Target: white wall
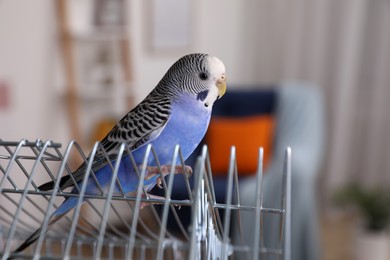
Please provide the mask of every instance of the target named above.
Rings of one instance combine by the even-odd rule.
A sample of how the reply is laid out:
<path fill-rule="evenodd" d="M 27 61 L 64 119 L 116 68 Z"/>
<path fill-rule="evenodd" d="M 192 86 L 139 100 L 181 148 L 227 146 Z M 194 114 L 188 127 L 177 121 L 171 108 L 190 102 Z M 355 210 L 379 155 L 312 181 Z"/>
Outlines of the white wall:
<path fill-rule="evenodd" d="M 4 140 L 18 140 L 22 138 L 37 139 L 51 139 L 62 142 L 66 142 L 71 139 L 65 111 L 65 104 L 58 88 L 58 81 L 55 76 L 58 59 L 58 51 L 54 8 L 52 0 L 23 1 L 19 0 L 1 0 L 0 8 L 0 79 L 9 82 L 11 89 L 11 99 L 10 106 L 6 109 L 0 109 L 0 137 Z M 211 2 L 204 0 L 193 2 L 192 44 L 189 48 L 181 51 L 164 53 L 153 53 L 148 49 L 145 34 L 147 17 L 145 17 L 147 4 L 141 0 L 129 1 L 129 32 L 131 36 L 131 45 L 134 73 L 134 95 L 137 102 L 144 98 L 158 82 L 173 62 L 181 56 L 191 52 L 205 52 L 216 56 L 223 60 L 227 68 L 228 80 L 228 85 L 243 84 L 251 84 L 256 79 L 255 75 L 249 75 L 245 60 L 251 52 L 248 46 L 243 28 L 250 30 L 250 26 L 245 24 L 247 20 L 243 2 L 233 0 L 218 0 Z M 123 113 L 130 109 L 125 107 Z"/>
<path fill-rule="evenodd" d="M 34 140 L 38 138 L 43 140 L 50 139 L 64 141 L 68 139 L 68 132 L 63 105 L 53 88 L 53 66 L 56 42 L 54 29 L 52 1 L 44 0 L 31 1 L 9 0 L 0 2 L 0 80 L 7 82 L 9 86 L 9 95 L 10 99 L 8 107 L 0 109 L 0 138 L 4 140 L 19 140 L 23 138 Z"/>

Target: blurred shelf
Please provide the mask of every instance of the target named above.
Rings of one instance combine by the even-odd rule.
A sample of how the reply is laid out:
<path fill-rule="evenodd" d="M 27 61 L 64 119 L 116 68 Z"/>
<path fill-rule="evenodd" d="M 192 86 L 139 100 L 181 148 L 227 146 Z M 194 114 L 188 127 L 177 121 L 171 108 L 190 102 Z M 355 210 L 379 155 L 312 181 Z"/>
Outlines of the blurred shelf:
<path fill-rule="evenodd" d="M 130 36 L 131 34 L 128 19 L 127 1 L 123 0 L 90 0 L 86 1 L 70 0 L 57 0 L 56 6 L 60 40 L 60 49 L 63 57 L 63 80 L 60 74 L 59 81 L 55 85 L 57 89 L 57 98 L 66 100 L 72 139 L 82 140 L 82 136 L 86 136 L 85 132 L 90 131 L 87 125 L 93 125 L 92 119 L 99 116 L 109 114 L 116 114 L 128 108 L 134 99 L 134 95 L 130 93 L 132 88 L 132 61 Z"/>
<path fill-rule="evenodd" d="M 87 102 L 104 101 L 113 101 L 118 99 L 113 95 L 111 94 L 106 94 L 108 95 L 97 93 L 99 94 L 89 94 L 79 95 L 78 94 L 77 99 L 83 102 Z M 132 98 L 136 97 L 135 96 L 130 94 L 123 95 L 126 100 Z"/>
<path fill-rule="evenodd" d="M 77 93 L 76 97 L 78 101 L 85 102 L 106 101 L 113 101 L 118 98 L 117 94 L 115 92 L 111 91 L 105 91 L 87 92 L 89 93 L 80 91 L 80 93 Z M 131 93 L 124 93 L 124 97 L 126 100 L 130 99 L 135 98 L 135 95 Z M 67 94 L 65 92 L 61 92 L 58 96 L 61 98 L 65 98 Z"/>
<path fill-rule="evenodd" d="M 114 28 L 110 27 L 98 27 L 93 30 L 82 32 L 71 32 L 71 35 L 75 40 L 87 42 L 94 41 L 115 41 L 126 40 L 130 39 L 128 29 L 127 27 Z"/>

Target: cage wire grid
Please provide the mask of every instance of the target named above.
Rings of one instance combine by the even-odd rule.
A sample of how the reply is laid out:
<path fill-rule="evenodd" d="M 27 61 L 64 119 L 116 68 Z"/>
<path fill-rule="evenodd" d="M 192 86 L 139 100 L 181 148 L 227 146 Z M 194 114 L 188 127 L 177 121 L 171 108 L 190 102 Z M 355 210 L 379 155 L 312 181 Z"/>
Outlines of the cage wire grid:
<path fill-rule="evenodd" d="M 39 227 L 42 227 L 38 240 L 28 248 L 16 256 L 17 258 L 50 259 L 240 259 L 269 259 L 290 259 L 291 243 L 291 148 L 286 148 L 283 167 L 280 208 L 263 208 L 263 149 L 259 147 L 258 169 L 256 173 L 256 204 L 248 206 L 241 203 L 240 196 L 235 146 L 231 150 L 225 198 L 225 203 L 217 203 L 208 149 L 204 146 L 193 170 L 194 180 L 191 184 L 189 174 L 175 174 L 173 166 L 166 178 L 162 173 L 157 154 L 153 147 L 148 145 L 142 165 L 136 165 L 129 148 L 123 143 L 116 158 L 109 157 L 99 142 L 95 144 L 90 154 L 86 155 L 76 141 L 71 141 L 63 152 L 61 144 L 50 141 L 28 141 L 12 142 L 0 140 L 0 258 L 5 259 L 11 256 L 14 249 Z M 77 184 L 78 193 L 59 189 L 60 177 L 72 173 L 71 158 L 79 157 L 87 164 L 86 179 L 90 176 L 97 182 L 91 166 L 97 153 L 102 153 L 113 172 L 108 190 L 100 187 L 100 195 L 93 195 L 85 193 L 87 181 Z M 147 195 L 144 185 L 138 185 L 135 193 L 125 194 L 117 177 L 119 167 L 118 159 L 124 156 L 129 156 L 142 184 L 145 179 L 148 158 L 152 156 L 156 159 L 165 199 L 160 199 Z M 278 248 L 268 248 L 263 242 L 264 235 L 262 217 L 267 213 L 279 222 L 278 239 Z M 67 214 L 59 221 L 49 228 L 50 217 L 54 210 L 60 206 L 65 197 L 78 196 L 78 202 L 76 208 Z M 254 237 L 250 244 L 243 243 L 240 216 L 244 211 L 253 214 Z M 181 200 L 171 198 L 175 178 L 183 178 L 187 192 L 187 199 Z M 185 166 L 180 147 L 176 146 L 171 159 L 179 165 Z M 37 186 L 49 180 L 56 181 L 53 191 L 40 191 Z M 191 210 L 189 225 L 186 226 L 179 213 L 183 207 Z M 233 226 L 237 231 L 239 239 L 232 238 Z M 119 187 L 119 192 L 114 192 L 114 187 Z"/>

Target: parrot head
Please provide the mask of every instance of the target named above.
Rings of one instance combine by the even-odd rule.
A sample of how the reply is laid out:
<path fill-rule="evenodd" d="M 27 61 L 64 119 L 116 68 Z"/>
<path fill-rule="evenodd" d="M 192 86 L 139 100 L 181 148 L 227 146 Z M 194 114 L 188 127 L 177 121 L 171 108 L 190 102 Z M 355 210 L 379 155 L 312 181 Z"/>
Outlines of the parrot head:
<path fill-rule="evenodd" d="M 207 54 L 199 53 L 195 53 L 184 56 L 174 63 L 165 75 L 160 84 L 168 83 L 172 84 L 177 92 L 186 93 L 196 96 L 199 101 L 203 103 L 205 107 L 212 107 L 213 103 L 224 95 L 226 91 L 226 78 L 225 67 L 222 61 L 215 57 Z"/>

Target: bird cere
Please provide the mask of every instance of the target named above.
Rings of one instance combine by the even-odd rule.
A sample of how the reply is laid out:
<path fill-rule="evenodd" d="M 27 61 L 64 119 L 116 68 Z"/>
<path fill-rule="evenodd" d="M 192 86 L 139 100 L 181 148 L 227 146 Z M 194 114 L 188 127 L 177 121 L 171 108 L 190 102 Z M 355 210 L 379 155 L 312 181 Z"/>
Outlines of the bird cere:
<path fill-rule="evenodd" d="M 193 171 L 188 166 L 172 165 L 172 155 L 176 145 L 180 145 L 181 150 L 184 160 L 188 158 L 201 141 L 207 130 L 210 120 L 212 108 L 215 101 L 223 96 L 226 90 L 226 80 L 225 67 L 222 61 L 211 55 L 200 53 L 186 55 L 172 65 L 157 85 L 144 100 L 122 118 L 113 128 L 101 142 L 102 145 L 114 165 L 122 142 L 128 146 L 137 165 L 142 165 L 147 145 L 151 144 L 157 153 L 163 176 L 169 174 L 171 168 L 175 166 L 175 173 L 188 173 Z M 92 168 L 98 183 L 90 176 L 87 181 L 87 186 L 85 194 L 94 195 L 100 193 L 99 184 L 104 190 L 109 186 L 112 175 L 112 169 L 107 162 L 104 153 L 96 153 Z M 139 180 L 129 156 L 123 156 L 120 162 L 117 178 L 124 192 L 128 194 L 134 193 L 137 189 Z M 72 177 L 68 175 L 61 178 L 59 186 L 63 190 L 72 187 L 72 193 L 78 194 L 74 181 L 81 186 L 87 171 L 87 163 L 83 162 L 72 174 Z M 160 185 L 161 181 L 155 158 L 150 157 L 148 161 L 148 165 L 143 185 L 148 193 L 156 184 Z M 49 226 L 53 225 L 58 220 L 77 205 L 78 197 L 67 197 L 64 201 L 51 215 Z M 14 251 L 13 255 L 22 251 L 37 240 L 41 232 L 41 227 Z M 38 190 L 47 191 L 53 189 L 55 182 L 51 181 L 40 186 Z M 115 187 L 114 194 L 120 194 L 119 187 Z"/>

